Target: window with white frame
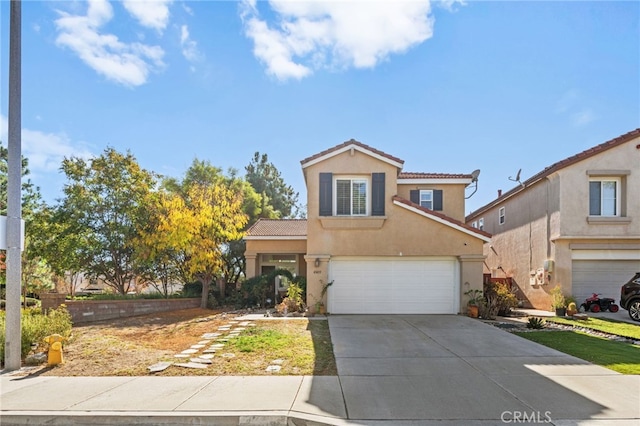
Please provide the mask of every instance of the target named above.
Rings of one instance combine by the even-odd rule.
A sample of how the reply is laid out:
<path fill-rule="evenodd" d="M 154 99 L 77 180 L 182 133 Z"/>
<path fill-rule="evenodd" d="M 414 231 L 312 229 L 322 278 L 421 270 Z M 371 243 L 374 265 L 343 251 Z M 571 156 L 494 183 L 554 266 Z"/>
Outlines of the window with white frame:
<path fill-rule="evenodd" d="M 503 225 L 505 222 L 505 207 L 501 207 L 499 210 L 498 217 L 498 221 L 499 225 Z"/>
<path fill-rule="evenodd" d="M 483 230 L 484 230 L 484 218 L 480 218 L 478 222 L 478 229 Z"/>
<path fill-rule="evenodd" d="M 620 198 L 621 179 L 616 177 L 599 177 L 595 178 L 591 178 L 589 182 L 589 215 L 594 216 L 615 217 L 620 215 Z"/>
<path fill-rule="evenodd" d="M 364 216 L 368 214 L 368 183 L 367 179 L 359 178 L 337 178 L 335 181 L 335 214 L 345 216 Z"/>
<path fill-rule="evenodd" d="M 478 228 L 478 226 L 477 221 L 473 221 L 471 225 L 473 228 Z"/>
<path fill-rule="evenodd" d="M 420 190 L 420 206 L 423 207 L 433 210 L 433 202 L 434 198 L 433 195 L 433 190 Z"/>

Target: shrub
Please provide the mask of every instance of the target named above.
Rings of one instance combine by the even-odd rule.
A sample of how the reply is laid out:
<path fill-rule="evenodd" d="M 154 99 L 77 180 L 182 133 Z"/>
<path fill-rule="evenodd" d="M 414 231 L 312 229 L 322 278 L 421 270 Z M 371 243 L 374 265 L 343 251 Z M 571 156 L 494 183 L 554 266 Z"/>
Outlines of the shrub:
<path fill-rule="evenodd" d="M 518 303 L 515 291 L 509 288 L 509 286 L 504 282 L 495 283 L 495 291 L 497 299 L 498 314 L 502 316 L 506 316 L 510 314 L 513 308 L 517 307 Z"/>
<path fill-rule="evenodd" d="M 72 326 L 71 317 L 65 305 L 61 305 L 58 309 L 50 309 L 47 315 L 42 314 L 42 311 L 38 308 L 23 310 L 21 314 L 21 358 L 26 357 L 29 353 L 33 344 L 41 345 L 45 337 L 54 334 L 59 334 L 67 338 L 70 337 Z M 0 312 L 0 360 L 4 361 L 5 339 L 5 312 Z"/>
<path fill-rule="evenodd" d="M 545 323 L 544 319 L 537 317 L 530 317 L 527 324 L 527 328 L 532 329 L 543 329 L 545 325 Z"/>

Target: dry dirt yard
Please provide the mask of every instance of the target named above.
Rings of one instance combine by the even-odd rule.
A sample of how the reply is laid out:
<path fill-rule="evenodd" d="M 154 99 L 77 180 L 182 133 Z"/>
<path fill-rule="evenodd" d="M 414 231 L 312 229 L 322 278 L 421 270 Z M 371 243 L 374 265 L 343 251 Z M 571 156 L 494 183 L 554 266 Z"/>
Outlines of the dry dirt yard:
<path fill-rule="evenodd" d="M 72 338 L 64 347 L 64 364 L 52 367 L 43 366 L 30 371 L 29 375 L 74 376 L 140 376 L 153 374 L 162 376 L 221 375 L 336 375 L 336 369 L 327 321 L 302 318 L 252 321 L 255 325 L 242 331 L 238 338 L 230 339 L 214 356 L 206 369 L 195 369 L 172 366 L 161 372 L 151 374 L 148 367 L 159 362 L 167 361 L 175 363 L 188 362 L 189 359 L 178 359 L 175 355 L 203 341 L 203 334 L 219 332 L 218 327 L 227 325 L 242 314 L 227 313 L 196 308 L 99 322 L 73 327 Z M 278 373 L 267 372 L 266 368 L 277 359 L 282 368 Z"/>

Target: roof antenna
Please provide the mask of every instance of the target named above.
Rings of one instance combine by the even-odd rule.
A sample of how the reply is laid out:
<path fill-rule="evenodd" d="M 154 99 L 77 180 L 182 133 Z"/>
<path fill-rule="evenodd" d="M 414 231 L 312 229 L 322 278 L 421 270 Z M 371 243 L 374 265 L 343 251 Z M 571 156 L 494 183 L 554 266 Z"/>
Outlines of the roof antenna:
<path fill-rule="evenodd" d="M 478 177 L 480 173 L 480 171 L 478 168 L 471 173 L 472 181 L 471 183 L 475 183 L 475 185 L 473 187 L 474 190 L 473 191 L 469 196 L 465 197 L 465 199 L 468 199 L 476 193 L 478 189 Z"/>
<path fill-rule="evenodd" d="M 520 179 L 521 171 L 523 169 L 519 169 L 515 178 L 513 178 L 510 176 L 507 178 L 510 180 L 519 183 L 524 189 L 524 184 L 522 183 Z"/>

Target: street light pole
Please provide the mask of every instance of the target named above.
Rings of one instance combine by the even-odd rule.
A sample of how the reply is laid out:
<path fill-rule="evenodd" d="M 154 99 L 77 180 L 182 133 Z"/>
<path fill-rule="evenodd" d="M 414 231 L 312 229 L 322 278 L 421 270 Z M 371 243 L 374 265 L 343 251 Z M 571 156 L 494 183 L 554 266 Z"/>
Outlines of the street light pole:
<path fill-rule="evenodd" d="M 21 137 L 21 0 L 11 0 L 10 9 L 9 85 L 8 126 L 8 159 L 7 206 L 6 292 L 5 355 L 5 369 L 9 371 L 20 369 L 21 365 L 21 277 L 22 273 L 21 256 L 21 180 L 22 170 Z"/>

